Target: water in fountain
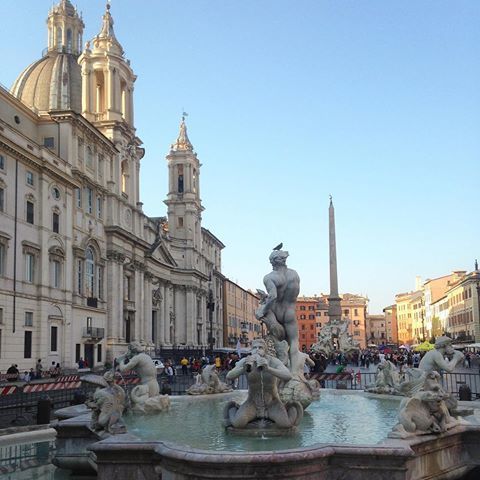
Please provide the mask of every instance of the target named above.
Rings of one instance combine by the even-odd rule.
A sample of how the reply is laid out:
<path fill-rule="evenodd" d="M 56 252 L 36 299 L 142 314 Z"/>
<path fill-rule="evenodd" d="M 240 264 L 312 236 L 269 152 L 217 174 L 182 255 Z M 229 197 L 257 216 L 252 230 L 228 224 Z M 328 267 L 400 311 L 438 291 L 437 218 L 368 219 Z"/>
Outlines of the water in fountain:
<path fill-rule="evenodd" d="M 249 451 L 286 449 L 309 446 L 319 443 L 358 444 L 374 444 L 384 439 L 395 423 L 399 404 L 399 397 L 377 399 L 366 397 L 359 392 L 343 392 L 323 390 L 321 399 L 311 404 L 299 426 L 299 433 L 292 436 L 269 438 L 268 431 L 258 438 L 233 435 L 226 432 L 222 426 L 223 410 L 228 401 L 234 400 L 240 403 L 244 401 L 247 392 L 236 391 L 228 395 L 228 400 L 223 396 L 214 398 L 196 397 L 178 397 L 172 399 L 171 408 L 167 415 L 159 415 L 151 417 L 132 415 L 124 416 L 128 431 L 143 440 L 159 440 L 211 451 Z"/>

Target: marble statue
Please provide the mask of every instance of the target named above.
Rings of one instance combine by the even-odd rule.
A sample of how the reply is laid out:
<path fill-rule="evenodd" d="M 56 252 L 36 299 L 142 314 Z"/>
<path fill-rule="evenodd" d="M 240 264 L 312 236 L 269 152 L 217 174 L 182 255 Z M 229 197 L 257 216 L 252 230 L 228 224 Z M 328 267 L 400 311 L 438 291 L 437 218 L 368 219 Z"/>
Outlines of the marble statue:
<path fill-rule="evenodd" d="M 292 401 L 299 401 L 305 410 L 313 400 L 319 399 L 320 395 L 320 385 L 318 381 L 314 379 L 309 380 L 305 378 L 304 369 L 305 363 L 309 366 L 314 366 L 315 363 L 308 354 L 301 352 L 294 358 L 294 363 L 290 364 L 290 370 L 292 374 L 292 378 L 286 382 L 280 382 L 279 389 L 281 400 L 285 403 Z"/>
<path fill-rule="evenodd" d="M 86 375 L 82 378 L 82 382 L 93 384 L 99 387 L 85 403 L 88 408 L 92 410 L 91 427 L 94 431 L 110 433 L 110 434 L 124 432 L 124 427 L 119 423 L 125 408 L 126 396 L 123 388 L 115 384 L 115 374 L 112 370 L 106 372 L 103 376 L 95 375 Z"/>
<path fill-rule="evenodd" d="M 320 353 L 328 357 L 336 350 L 345 354 L 359 350 L 359 346 L 354 340 L 352 335 L 348 333 L 348 329 L 350 320 L 346 319 L 330 319 L 324 326 L 317 342 L 311 349 L 316 353 Z"/>
<path fill-rule="evenodd" d="M 255 313 L 256 318 L 265 322 L 269 332 L 279 341 L 286 340 L 289 348 L 289 356 L 290 362 L 299 354 L 298 327 L 296 317 L 296 301 L 300 288 L 300 280 L 296 271 L 288 268 L 286 265 L 286 260 L 289 255 L 287 251 L 279 250 L 274 250 L 269 257 L 273 270 L 263 278 L 264 284 L 267 290 L 267 294 L 263 296 L 258 308 Z"/>
<path fill-rule="evenodd" d="M 140 376 L 140 384 L 134 387 L 130 394 L 132 405 L 132 410 L 141 413 L 154 413 L 168 409 L 170 405 L 170 400 L 168 395 L 160 395 L 160 390 L 156 374 L 156 367 L 151 357 L 145 353 L 143 347 L 137 342 L 131 342 L 128 347 L 128 351 L 122 356 L 117 358 L 114 363 L 116 368 L 119 372 L 134 371 Z"/>
<path fill-rule="evenodd" d="M 303 416 L 303 409 L 300 403 L 295 401 L 284 404 L 279 397 L 278 384 L 279 380 L 287 382 L 292 378 L 292 374 L 280 360 L 268 354 L 266 350 L 267 346 L 265 340 L 257 339 L 252 342 L 252 350 L 250 355 L 237 362 L 235 366 L 227 375 L 227 379 L 232 380 L 245 373 L 248 380 L 248 395 L 246 400 L 241 406 L 232 401 L 227 404 L 225 410 L 225 426 L 235 429 L 248 428 L 262 432 L 269 428 L 269 431 L 291 429 L 297 425 Z"/>
<path fill-rule="evenodd" d="M 407 438 L 412 436 L 430 434 L 438 434 L 443 433 L 461 423 L 461 420 L 454 418 L 451 414 L 448 408 L 447 402 L 449 394 L 445 392 L 439 382 L 440 374 L 433 370 L 426 374 L 424 383 L 421 389 L 411 397 L 402 400 L 398 417 L 399 422 L 388 436 L 392 438 Z"/>
<path fill-rule="evenodd" d="M 266 341 L 274 346 L 269 351 L 291 370 L 292 378 L 279 384 L 280 396 L 283 402 L 299 401 L 305 409 L 314 399 L 318 398 L 320 386 L 317 381 L 306 381 L 303 368 L 306 361 L 312 361 L 306 355 L 299 350 L 298 333 L 298 326 L 296 318 L 296 301 L 300 286 L 300 280 L 296 271 L 286 266 L 286 260 L 289 254 L 281 249 L 283 245 L 281 244 L 274 249 L 269 258 L 273 270 L 264 277 L 264 282 L 267 292 L 257 290 L 260 297 L 259 306 L 255 313 L 256 318 L 265 323 L 268 333 Z"/>
<path fill-rule="evenodd" d="M 232 391 L 231 387 L 220 380 L 215 364 L 211 364 L 204 367 L 199 375 L 198 374 L 196 378 L 200 380 L 193 385 L 187 390 L 187 394 L 192 395 L 212 394 L 219 393 L 223 393 Z"/>
<path fill-rule="evenodd" d="M 399 390 L 400 382 L 400 375 L 393 363 L 387 360 L 385 360 L 378 364 L 378 365 L 374 384 L 366 386 L 365 391 L 372 393 L 384 394 L 401 395 Z"/>
<path fill-rule="evenodd" d="M 427 352 L 421 360 L 418 368 L 408 369 L 406 372 L 406 380 L 400 384 L 399 389 L 402 393 L 408 396 L 412 396 L 422 389 L 428 373 L 434 371 L 439 373 L 444 372 L 452 373 L 457 365 L 464 359 L 463 353 L 454 349 L 452 345 L 452 339 L 445 336 L 439 336 L 435 342 L 435 348 Z M 452 396 L 448 401 L 450 408 L 454 408 L 457 402 Z"/>

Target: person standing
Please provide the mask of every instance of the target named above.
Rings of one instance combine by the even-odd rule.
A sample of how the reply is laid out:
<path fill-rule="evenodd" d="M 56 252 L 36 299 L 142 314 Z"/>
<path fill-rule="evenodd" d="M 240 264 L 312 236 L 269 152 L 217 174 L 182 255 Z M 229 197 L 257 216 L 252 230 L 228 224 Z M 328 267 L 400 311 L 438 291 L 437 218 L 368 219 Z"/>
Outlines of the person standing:
<path fill-rule="evenodd" d="M 184 375 L 188 375 L 188 369 L 189 363 L 188 359 L 184 356 L 183 357 L 180 362 L 180 363 L 182 370 L 182 374 Z"/>
<path fill-rule="evenodd" d="M 170 385 L 174 383 L 174 375 L 173 368 L 171 363 L 168 363 L 166 367 L 165 372 L 167 376 L 167 380 Z"/>
<path fill-rule="evenodd" d="M 37 379 L 41 379 L 42 378 L 43 370 L 43 366 L 41 362 L 41 359 L 38 359 L 35 369 L 35 375 Z"/>

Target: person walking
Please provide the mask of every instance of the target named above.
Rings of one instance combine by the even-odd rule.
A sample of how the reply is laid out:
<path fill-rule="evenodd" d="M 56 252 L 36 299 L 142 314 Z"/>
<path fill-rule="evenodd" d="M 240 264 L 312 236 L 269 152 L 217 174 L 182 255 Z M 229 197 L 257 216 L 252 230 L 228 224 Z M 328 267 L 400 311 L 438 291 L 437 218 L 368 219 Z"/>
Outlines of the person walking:
<path fill-rule="evenodd" d="M 180 362 L 181 367 L 183 376 L 184 375 L 188 375 L 188 370 L 189 362 L 188 360 L 184 355 Z"/>

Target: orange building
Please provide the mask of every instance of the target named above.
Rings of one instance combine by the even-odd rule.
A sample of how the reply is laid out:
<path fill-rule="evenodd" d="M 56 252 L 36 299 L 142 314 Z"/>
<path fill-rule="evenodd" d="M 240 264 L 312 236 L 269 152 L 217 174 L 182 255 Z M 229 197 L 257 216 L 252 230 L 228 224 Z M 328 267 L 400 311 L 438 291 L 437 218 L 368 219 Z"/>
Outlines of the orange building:
<path fill-rule="evenodd" d="M 309 350 L 311 346 L 317 342 L 318 335 L 317 318 L 316 314 L 318 309 L 319 299 L 318 297 L 307 297 L 303 296 L 297 298 L 296 314 L 299 333 L 299 345 L 301 350 Z"/>

